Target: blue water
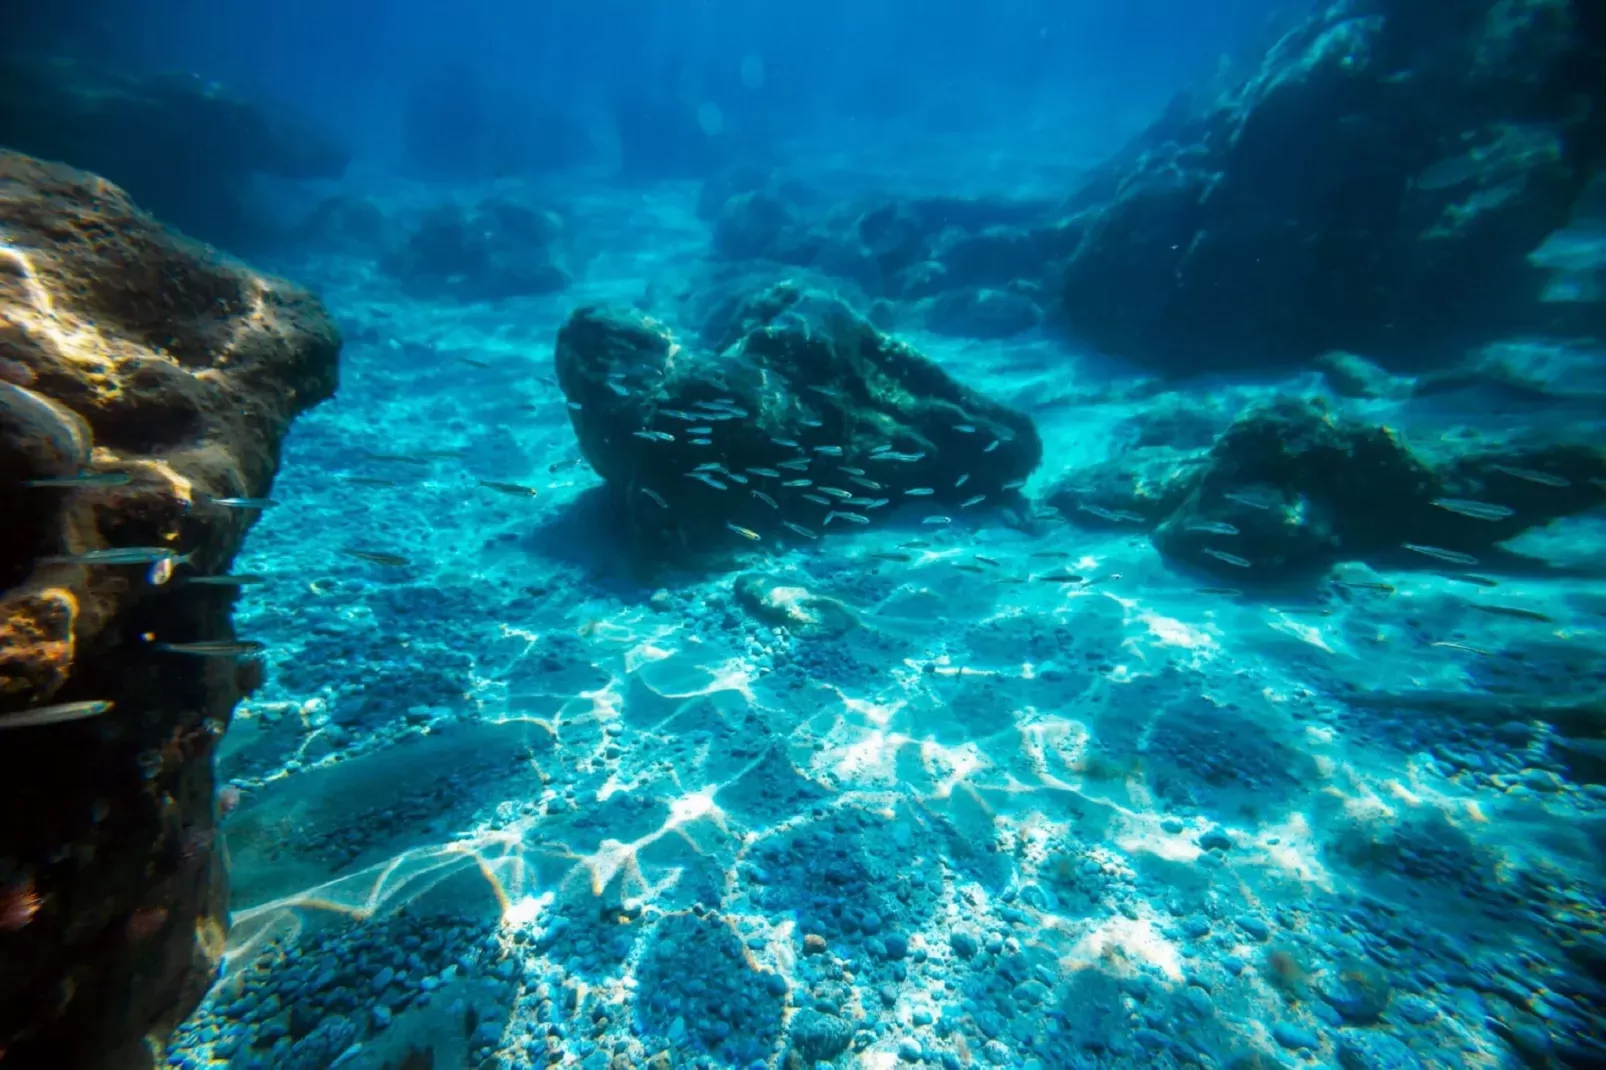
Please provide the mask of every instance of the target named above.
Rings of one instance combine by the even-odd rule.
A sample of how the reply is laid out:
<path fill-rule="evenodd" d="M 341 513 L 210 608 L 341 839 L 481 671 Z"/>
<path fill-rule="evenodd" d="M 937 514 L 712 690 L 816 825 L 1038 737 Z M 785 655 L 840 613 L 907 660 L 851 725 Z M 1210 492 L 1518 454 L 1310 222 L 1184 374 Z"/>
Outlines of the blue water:
<path fill-rule="evenodd" d="M 1261 585 L 1229 563 L 1162 554 L 1128 501 L 1075 490 L 1102 466 L 1150 449 L 1155 480 L 1264 403 L 1305 399 L 1426 448 L 1563 421 L 1601 420 L 1599 338 L 1511 336 L 1492 350 L 1544 383 L 1509 405 L 1447 390 L 1346 395 L 1310 365 L 1230 369 L 1203 379 L 1147 373 L 1073 338 L 1053 319 L 891 314 L 892 332 L 973 389 L 1035 420 L 1044 453 L 1017 507 L 831 529 L 818 541 L 767 538 L 726 567 L 647 574 L 581 449 L 552 365 L 557 331 L 581 305 L 641 307 L 694 342 L 696 308 L 743 234 L 719 231 L 734 166 L 755 167 L 801 219 L 852 218 L 868 199 L 957 199 L 985 216 L 966 236 L 1007 233 L 1012 210 L 1042 220 L 1186 86 L 1241 82 L 1290 16 L 1273 3 L 757 3 L 289 3 L 214 11 L 168 1 L 107 20 L 100 43 L 131 69 L 177 68 L 304 114 L 352 152 L 340 178 L 261 181 L 255 209 L 279 231 L 235 251 L 319 294 L 345 335 L 339 395 L 296 423 L 264 513 L 234 570 L 271 578 L 241 594 L 237 631 L 267 644 L 268 683 L 239 708 L 220 755 L 235 925 L 222 977 L 168 1049 L 171 1066 L 286 1067 L 1137 1067 L 1601 1065 L 1602 875 L 1606 516 L 1599 501 L 1522 532 L 1472 566 L 1409 554 L 1335 559 L 1322 579 Z M 551 245 L 556 282 L 536 286 L 400 249 L 431 213 L 509 205 Z M 825 635 L 751 611 L 732 581 L 752 571 L 851 613 L 861 627 Z M 1599 233 L 1587 219 L 1546 247 L 1567 270 L 1598 264 Z M 817 285 L 865 283 L 823 259 L 808 271 Z M 302 227 L 335 197 L 352 214 Z M 351 548 L 401 556 L 399 568 L 349 556 Z"/>

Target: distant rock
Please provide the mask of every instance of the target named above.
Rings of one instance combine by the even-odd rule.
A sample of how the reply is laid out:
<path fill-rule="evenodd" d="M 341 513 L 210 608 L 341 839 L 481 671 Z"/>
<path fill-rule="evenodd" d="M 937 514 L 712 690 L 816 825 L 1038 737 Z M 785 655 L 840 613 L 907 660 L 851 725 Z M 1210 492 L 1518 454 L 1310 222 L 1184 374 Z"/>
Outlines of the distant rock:
<path fill-rule="evenodd" d="M 1157 446 L 1127 452 L 1108 462 L 1070 475 L 1048 495 L 1049 502 L 1071 521 L 1094 526 L 1118 523 L 1151 527 L 1154 544 L 1165 555 L 1244 582 L 1315 574 L 1342 560 L 1382 559 L 1443 567 L 1470 566 L 1500 543 L 1531 527 L 1606 503 L 1606 450 L 1594 443 L 1532 437 L 1505 442 L 1471 440 L 1417 452 L 1390 429 L 1339 414 L 1321 402 L 1289 399 L 1252 409 L 1237 420 L 1206 449 L 1190 451 Z"/>
<path fill-rule="evenodd" d="M 583 453 L 625 505 L 635 536 L 664 549 L 730 549 L 808 540 L 832 530 L 876 523 L 906 503 L 935 511 L 1008 503 L 1041 458 L 1041 443 L 1030 419 L 957 382 L 927 358 L 882 334 L 835 297 L 783 283 L 755 295 L 730 318 L 732 338 L 716 350 L 678 341 L 667 327 L 638 313 L 590 307 L 577 311 L 559 333 L 555 367 Z"/>
<path fill-rule="evenodd" d="M 1008 337 L 1037 327 L 1043 318 L 1043 311 L 1031 297 L 1016 291 L 999 289 L 967 289 L 949 291 L 927 301 L 924 306 L 924 322 L 929 329 L 944 334 L 985 339 Z"/>
<path fill-rule="evenodd" d="M 471 208 L 446 203 L 429 212 L 400 246 L 383 258 L 383 267 L 411 294 L 471 301 L 549 293 L 563 289 L 572 281 L 565 250 L 566 223 L 559 215 L 500 198 L 490 198 Z"/>
<path fill-rule="evenodd" d="M 1425 6 L 1415 0 L 1342 0 L 1322 7 L 1271 47 L 1255 73 L 1227 93 L 1180 97 L 1150 130 L 1098 172 L 1069 205 L 1081 237 L 1067 261 L 1060 286 L 1065 320 L 1078 335 L 1102 350 L 1166 372 L 1295 365 L 1335 348 L 1367 353 L 1391 367 L 1422 366 L 1492 334 L 1554 322 L 1569 311 L 1538 301 L 1547 275 L 1526 256 L 1566 221 L 1606 141 L 1606 106 L 1597 72 L 1606 67 L 1606 31 L 1585 0 L 1474 0 Z"/>
<path fill-rule="evenodd" d="M 838 600 L 814 594 L 805 588 L 783 579 L 753 573 L 738 577 L 734 589 L 736 601 L 753 616 L 772 626 L 784 626 L 794 634 L 806 637 L 837 637 L 853 629 L 859 623 L 850 609 Z"/>
<path fill-rule="evenodd" d="M 195 237 L 235 249 L 265 240 L 271 229 L 251 202 L 249 182 L 254 174 L 308 180 L 339 176 L 347 165 L 347 149 L 299 118 L 234 95 L 218 85 L 191 75 L 127 75 L 65 59 L 15 55 L 0 58 L 0 145 L 95 172 L 125 188 L 147 212 Z"/>
<path fill-rule="evenodd" d="M 46 907 L 6 935 L 0 979 L 0 1047 L 21 1066 L 121 1066 L 190 1013 L 216 977 L 228 925 L 226 873 L 215 824 L 213 755 L 238 700 L 262 681 L 259 661 L 173 657 L 138 637 L 181 642 L 232 638 L 232 601 L 183 584 L 189 573 L 226 573 L 256 514 L 209 504 L 208 497 L 265 497 L 278 467 L 280 444 L 295 417 L 336 390 L 340 340 L 318 300 L 289 282 L 265 276 L 171 232 L 137 210 L 123 191 L 95 175 L 0 152 L 0 200 L 5 204 L 6 247 L 0 262 L 0 362 L 27 368 L 28 385 L 0 383 L 0 606 L 0 715 L 66 701 L 111 700 L 115 708 L 97 718 L 6 732 L 0 760 L 8 807 L 29 819 L 8 822 L 0 867 L 25 873 Z M 168 548 L 187 557 L 162 569 L 45 561 L 110 548 Z M 26 481 L 75 475 L 82 468 L 129 482 L 77 488 L 26 487 Z"/>

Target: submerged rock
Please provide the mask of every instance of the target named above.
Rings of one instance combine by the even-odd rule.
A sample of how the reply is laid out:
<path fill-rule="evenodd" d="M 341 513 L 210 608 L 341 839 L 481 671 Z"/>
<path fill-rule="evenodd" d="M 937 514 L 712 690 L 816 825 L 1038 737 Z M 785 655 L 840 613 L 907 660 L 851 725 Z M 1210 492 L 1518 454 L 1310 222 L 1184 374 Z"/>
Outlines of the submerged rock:
<path fill-rule="evenodd" d="M 233 247 L 264 238 L 266 223 L 250 205 L 249 179 L 258 174 L 305 180 L 340 176 L 348 161 L 345 148 L 297 117 L 236 96 L 223 87 L 191 75 L 118 73 L 72 60 L 15 54 L 0 57 L 0 145 L 89 170 L 121 185 L 145 210 L 197 237 Z"/>
<path fill-rule="evenodd" d="M 1117 522 L 1153 526 L 1152 541 L 1163 554 L 1216 573 L 1251 582 L 1319 572 L 1342 560 L 1385 559 L 1446 567 L 1471 566 L 1503 542 L 1532 527 L 1606 503 L 1606 449 L 1554 439 L 1499 443 L 1468 441 L 1433 452 L 1412 450 L 1396 431 L 1337 413 L 1321 402 L 1290 399 L 1255 408 L 1237 419 L 1208 449 L 1189 452 L 1156 447 L 1135 451 L 1067 478 L 1048 498 L 1069 519 L 1086 524 Z"/>
<path fill-rule="evenodd" d="M 857 619 L 850 609 L 838 600 L 813 594 L 808 589 L 778 578 L 757 574 L 746 574 L 735 580 L 734 592 L 737 602 L 755 617 L 771 625 L 787 627 L 792 633 L 808 637 L 837 637 L 857 626 Z"/>
<path fill-rule="evenodd" d="M 335 390 L 339 339 L 318 301 L 290 283 L 258 274 L 165 229 L 135 208 L 122 190 L 91 174 L 0 152 L 0 199 L 6 204 L 7 246 L 0 261 L 0 361 L 29 369 L 29 385 L 0 384 L 0 561 L 0 715 L 61 703 L 111 701 L 112 709 L 93 718 L 5 730 L 0 765 L 9 811 L 29 818 L 7 822 L 0 853 L 7 880 L 26 879 L 40 908 L 6 933 L 0 952 L 0 1044 L 19 1066 L 149 1066 L 148 1038 L 161 1036 L 190 1011 L 214 979 L 228 922 L 224 863 L 215 841 L 212 751 L 238 700 L 262 679 L 259 663 L 165 654 L 140 637 L 177 642 L 231 638 L 231 600 L 217 588 L 184 585 L 186 574 L 226 572 L 256 514 L 211 504 L 209 497 L 264 497 L 277 469 L 280 444 L 294 417 Z M 142 548 L 187 556 L 134 566 L 49 561 L 110 548 Z M 27 486 L 32 481 L 64 478 L 75 485 Z"/>
<path fill-rule="evenodd" d="M 469 210 L 454 204 L 441 205 L 426 215 L 402 245 L 383 258 L 383 267 L 412 295 L 444 296 L 460 300 L 488 300 L 562 290 L 572 280 L 564 248 L 565 224 L 558 214 L 491 197 Z"/>
<path fill-rule="evenodd" d="M 881 333 L 836 298 L 783 283 L 757 295 L 729 319 L 729 342 L 716 351 L 683 346 L 664 325 L 634 312 L 596 308 L 579 309 L 559 333 L 555 365 L 580 445 L 588 461 L 624 503 L 636 536 L 664 548 L 720 549 L 818 538 L 830 525 L 847 528 L 878 522 L 907 502 L 925 504 L 933 512 L 1009 502 L 1041 458 L 1041 443 L 1030 419 L 953 380 L 935 363 Z"/>
<path fill-rule="evenodd" d="M 1606 34 L 1584 0 L 1481 0 L 1428 6 L 1411 0 L 1340 1 L 1324 5 L 1275 43 L 1246 81 L 1224 93 L 1184 96 L 1072 199 L 1082 237 L 1065 266 L 1061 291 L 1065 319 L 1075 332 L 1105 351 L 1169 372 L 1288 366 L 1337 348 L 1365 352 L 1392 366 L 1419 366 L 1492 334 L 1556 320 L 1564 307 L 1540 302 L 1547 275 L 1527 258 L 1549 233 L 1565 224 L 1598 156 L 1606 127 L 1599 71 L 1606 62 Z"/>

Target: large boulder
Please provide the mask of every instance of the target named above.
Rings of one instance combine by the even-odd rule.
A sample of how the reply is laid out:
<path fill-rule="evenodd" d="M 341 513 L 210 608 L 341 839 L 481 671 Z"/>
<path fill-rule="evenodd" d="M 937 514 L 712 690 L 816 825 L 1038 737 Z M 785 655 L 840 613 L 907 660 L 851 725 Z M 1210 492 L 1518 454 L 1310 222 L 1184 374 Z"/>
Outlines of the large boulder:
<path fill-rule="evenodd" d="M 230 587 L 187 582 L 191 576 L 226 572 L 256 513 L 214 500 L 265 496 L 278 466 L 280 444 L 294 417 L 335 390 L 339 338 L 319 303 L 303 290 L 214 255 L 137 210 L 123 191 L 96 176 L 15 154 L 0 152 L 0 191 L 6 243 L 0 250 L 0 482 L 0 699 L 0 773 L 6 817 L 0 829 L 0 1040 L 9 1065 L 96 1068 L 149 1066 L 150 1045 L 192 1009 L 213 980 L 227 926 L 226 874 L 215 818 L 212 753 L 238 699 L 260 681 L 261 665 L 226 649 L 206 657 L 172 651 L 164 645 L 233 640 Z M 107 701 L 76 718 L 27 725 L 43 709 Z M 96 562 L 90 554 L 132 547 L 132 563 Z"/>
<path fill-rule="evenodd" d="M 1150 445 L 1071 476 L 1047 496 L 1068 520 L 1088 526 L 1127 526 L 1150 529 L 1155 546 L 1170 558 L 1249 584 L 1319 575 L 1340 560 L 1365 560 L 1453 569 L 1499 565 L 1500 544 L 1535 526 L 1606 504 L 1606 450 L 1586 436 L 1569 438 L 1565 428 L 1498 441 L 1467 438 L 1429 450 L 1413 450 L 1394 430 L 1341 414 L 1316 401 L 1287 399 L 1247 410 L 1207 447 L 1192 450 Z"/>
<path fill-rule="evenodd" d="M 1031 420 L 957 382 L 932 361 L 882 334 L 834 297 L 783 282 L 755 296 L 729 320 L 727 339 L 712 348 L 681 344 L 665 326 L 636 312 L 589 308 L 577 311 L 560 331 L 554 359 L 582 452 L 624 504 L 637 536 L 660 548 L 700 550 L 792 542 L 880 521 L 905 505 L 933 515 L 1009 502 L 1041 458 L 1041 444 Z"/>
<path fill-rule="evenodd" d="M 1606 22 L 1589 0 L 1340 0 L 1319 10 L 1273 45 L 1252 77 L 1224 95 L 1182 97 L 1135 145 L 1112 160 L 1071 203 L 1080 238 L 1060 280 L 1063 314 L 1073 331 L 1103 350 L 1169 373 L 1293 364 L 1335 349 L 1362 352 L 1392 366 L 1423 365 L 1487 337 L 1519 327 L 1563 326 L 1579 306 L 1542 304 L 1546 273 L 1526 256 L 1567 219 L 1606 142 L 1606 108 L 1599 71 L 1606 68 Z"/>
<path fill-rule="evenodd" d="M 346 149 L 298 118 L 233 95 L 220 86 L 191 75 L 121 74 L 69 60 L 19 55 L 0 58 L 0 146 L 98 173 L 126 189 L 146 211 L 198 238 L 235 248 L 265 239 L 269 229 L 251 205 L 249 181 L 255 174 L 307 180 L 338 176 L 348 163 Z"/>
<path fill-rule="evenodd" d="M 566 225 L 558 214 L 501 198 L 489 198 L 471 208 L 448 202 L 429 211 L 399 246 L 382 257 L 383 267 L 410 293 L 425 297 L 444 297 L 459 300 L 487 300 L 547 293 L 562 289 L 572 281 L 566 251 Z"/>

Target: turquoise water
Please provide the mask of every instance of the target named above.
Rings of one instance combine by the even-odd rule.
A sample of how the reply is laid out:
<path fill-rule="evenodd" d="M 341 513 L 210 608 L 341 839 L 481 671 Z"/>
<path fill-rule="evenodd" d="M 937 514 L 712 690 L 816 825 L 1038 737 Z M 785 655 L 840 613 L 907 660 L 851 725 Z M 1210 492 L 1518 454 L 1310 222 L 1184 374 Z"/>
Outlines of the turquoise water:
<path fill-rule="evenodd" d="M 1326 68 L 1260 57 L 1297 18 L 1238 3 L 1211 16 L 1151 2 L 1116 11 L 1046 12 L 1030 4 L 796 14 L 704 5 L 537 15 L 472 4 L 454 18 L 409 7 L 389 18 L 298 8 L 260 28 L 151 21 L 126 29 L 135 52 L 292 99 L 353 146 L 344 175 L 252 187 L 278 232 L 237 251 L 319 294 L 344 334 L 338 396 L 299 419 L 241 559 L 236 631 L 265 645 L 266 684 L 241 704 L 218 754 L 234 924 L 220 978 L 165 1051 L 174 1068 L 757 1067 L 1528 1067 L 1605 1065 L 1606 883 L 1606 466 L 1600 184 L 1566 141 L 1506 120 L 1396 143 L 1386 210 L 1359 210 L 1376 174 L 1345 147 L 1356 112 L 1290 119 L 1254 102 Z M 1460 321 L 1502 308 L 1513 263 L 1544 277 L 1543 314 L 1462 338 Z M 1197 206 L 1241 205 L 1243 232 L 1191 217 L 1173 241 L 1166 192 L 1203 174 Z M 1190 141 L 1180 105 L 1127 149 L 1183 86 L 1242 120 Z M 1477 228 L 1517 201 L 1554 225 L 1515 253 Z M 600 121 L 603 104 L 584 77 L 653 102 Z M 678 402 L 729 371 L 732 391 L 763 402 Z M 1315 58 L 1350 48 L 1363 12 L 1308 47 Z M 1312 188 L 1332 209 L 1288 246 L 1266 236 L 1309 226 Z M 839 407 L 875 413 L 828 442 Z M 899 464 L 931 467 L 929 488 L 900 483 Z M 751 431 L 763 459 L 728 445 Z M 1257 188 L 1257 166 L 1292 178 Z"/>

